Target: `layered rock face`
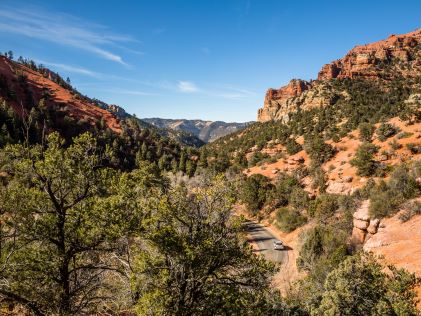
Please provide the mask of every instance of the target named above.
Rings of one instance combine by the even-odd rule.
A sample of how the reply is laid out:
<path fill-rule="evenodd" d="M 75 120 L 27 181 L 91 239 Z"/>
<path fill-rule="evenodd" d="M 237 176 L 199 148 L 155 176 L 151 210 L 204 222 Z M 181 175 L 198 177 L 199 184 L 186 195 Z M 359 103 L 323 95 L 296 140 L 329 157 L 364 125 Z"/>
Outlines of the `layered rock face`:
<path fill-rule="evenodd" d="M 310 82 L 295 79 L 290 81 L 288 85 L 277 90 L 275 89 L 269 89 L 266 94 L 263 108 L 258 110 L 258 121 L 261 122 L 272 120 L 280 120 L 284 122 L 288 122 L 288 114 L 293 111 L 295 111 L 300 107 L 304 109 L 321 106 L 330 105 L 335 97 L 331 94 L 327 93 L 330 88 L 322 83 L 314 82 L 316 81 Z"/>
<path fill-rule="evenodd" d="M 323 66 L 316 80 L 310 82 L 294 79 L 286 86 L 277 89 L 269 89 L 266 94 L 263 107 L 258 110 L 258 122 L 274 120 L 288 121 L 288 114 L 299 109 L 308 109 L 332 104 L 335 100 L 335 96 L 327 82 L 332 79 L 357 78 L 375 80 L 390 80 L 398 77 L 413 78 L 421 75 L 421 29 L 413 32 L 401 35 L 393 35 L 385 40 L 365 45 L 357 46 L 350 51 L 345 57 Z"/>
<path fill-rule="evenodd" d="M 324 65 L 318 75 L 318 80 L 327 80 L 337 78 L 379 78 L 389 80 L 399 76 L 408 77 L 414 77 L 419 76 L 421 69 L 420 57 L 421 33 L 421 29 L 416 31 L 402 35 L 391 35 L 388 39 L 381 41 L 365 45 L 357 46 L 350 51 L 345 57 L 328 64 Z"/>
<path fill-rule="evenodd" d="M 380 219 L 371 219 L 368 213 L 369 205 L 369 201 L 367 200 L 362 203 L 362 204 L 358 210 L 353 214 L 353 228 L 351 240 L 354 245 L 362 244 L 368 240 L 377 233 L 380 223 Z"/>

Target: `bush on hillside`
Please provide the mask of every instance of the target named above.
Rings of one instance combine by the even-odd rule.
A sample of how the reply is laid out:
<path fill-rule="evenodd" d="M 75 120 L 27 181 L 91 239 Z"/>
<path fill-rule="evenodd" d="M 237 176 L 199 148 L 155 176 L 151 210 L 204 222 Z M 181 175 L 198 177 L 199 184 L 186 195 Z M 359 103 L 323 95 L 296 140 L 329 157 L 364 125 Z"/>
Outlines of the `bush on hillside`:
<path fill-rule="evenodd" d="M 381 218 L 393 215 L 398 212 L 401 204 L 407 200 L 413 198 L 419 194 L 419 187 L 413 175 L 411 174 L 406 166 L 399 166 L 392 174 L 388 183 L 382 181 L 370 191 L 370 205 L 369 212 L 372 217 Z"/>
<path fill-rule="evenodd" d="M 420 154 L 421 152 L 421 144 L 417 143 L 409 143 L 407 144 L 406 145 L 407 149 L 410 150 L 411 153 L 415 155 L 416 154 Z"/>
<path fill-rule="evenodd" d="M 312 216 L 317 218 L 322 221 L 323 221 L 334 215 L 334 214 L 339 208 L 338 196 L 331 194 L 323 194 L 318 196 L 315 200 L 310 202 L 309 213 Z"/>
<path fill-rule="evenodd" d="M 323 139 L 318 136 L 314 136 L 306 138 L 305 142 L 304 147 L 306 151 L 309 155 L 313 163 L 318 165 L 322 164 L 327 161 L 335 155 L 336 151 L 333 146 L 324 142 Z"/>
<path fill-rule="evenodd" d="M 299 210 L 303 210 L 307 209 L 309 204 L 310 200 L 308 193 L 303 189 L 300 187 L 295 187 L 292 191 L 290 195 L 289 200 L 290 205 Z"/>
<path fill-rule="evenodd" d="M 287 208 L 282 208 L 277 210 L 276 215 L 276 223 L 280 230 L 287 233 L 291 232 L 297 228 L 303 225 L 307 222 L 307 218 L 300 214 L 300 212 L 296 210 L 291 210 Z"/>
<path fill-rule="evenodd" d="M 374 125 L 366 122 L 359 124 L 359 137 L 361 141 L 366 142 L 371 142 L 372 137 L 374 133 L 375 128 Z"/>
<path fill-rule="evenodd" d="M 320 264 L 328 268 L 323 274 L 327 274 L 332 266 L 335 266 L 345 258 L 348 253 L 346 245 L 346 241 L 347 237 L 344 233 L 336 231 L 334 228 L 327 226 L 317 226 L 305 233 L 305 238 L 302 246 L 299 252 L 299 256 L 297 259 L 297 266 L 300 270 L 311 271 L 315 271 L 315 267 Z"/>
<path fill-rule="evenodd" d="M 285 206 L 289 204 L 290 199 L 292 191 L 296 188 L 300 188 L 300 185 L 298 179 L 288 174 L 283 173 L 279 175 L 279 177 L 275 183 L 275 187 L 270 194 L 269 200 L 272 202 L 275 207 Z"/>
<path fill-rule="evenodd" d="M 403 222 L 405 222 L 411 219 L 413 216 L 421 214 L 421 202 L 419 201 L 411 201 L 405 205 L 405 207 L 404 211 L 400 214 L 399 219 Z"/>
<path fill-rule="evenodd" d="M 358 148 L 354 158 L 350 161 L 351 165 L 355 166 L 357 169 L 357 174 L 361 176 L 370 176 L 374 175 L 376 171 L 378 166 L 378 162 L 374 160 L 374 154 L 378 152 L 378 147 L 373 144 L 369 143 L 362 143 Z"/>
<path fill-rule="evenodd" d="M 242 184 L 240 195 L 240 198 L 244 204 L 245 203 L 249 212 L 253 215 L 257 215 L 258 212 L 265 204 L 270 191 L 273 189 L 273 186 L 268 178 L 262 175 L 258 174 L 254 174 L 244 180 Z"/>
<path fill-rule="evenodd" d="M 377 136 L 380 141 L 384 141 L 389 138 L 393 136 L 399 132 L 399 128 L 389 123 L 382 123 L 376 131 Z"/>
<path fill-rule="evenodd" d="M 289 155 L 293 155 L 297 153 L 302 150 L 302 146 L 298 143 L 297 143 L 295 139 L 293 139 L 289 138 L 285 145 L 286 147 L 287 152 Z"/>

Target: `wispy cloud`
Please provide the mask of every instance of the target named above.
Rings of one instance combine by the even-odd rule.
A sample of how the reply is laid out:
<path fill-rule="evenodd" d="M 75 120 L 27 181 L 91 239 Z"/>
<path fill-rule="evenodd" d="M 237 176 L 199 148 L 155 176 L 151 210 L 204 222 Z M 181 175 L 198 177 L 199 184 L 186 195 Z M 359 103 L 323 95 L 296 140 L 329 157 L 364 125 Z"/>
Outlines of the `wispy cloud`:
<path fill-rule="evenodd" d="M 131 36 L 110 33 L 107 28 L 102 25 L 90 23 L 70 15 L 53 12 L 44 12 L 34 8 L 28 9 L 19 9 L 8 7 L 0 7 L 0 32 L 5 32 L 17 34 L 58 44 L 80 49 L 94 54 L 100 57 L 126 66 L 127 64 L 120 55 L 112 51 L 109 46 L 122 46 L 122 43 L 135 42 Z"/>
<path fill-rule="evenodd" d="M 193 82 L 187 81 L 179 81 L 177 85 L 177 87 L 180 92 L 187 93 L 191 93 L 198 92 L 199 90 L 199 89 Z"/>
<path fill-rule="evenodd" d="M 35 60 L 37 63 L 42 64 L 48 67 L 51 67 L 63 70 L 72 73 L 80 74 L 96 78 L 99 78 L 103 76 L 102 74 L 93 71 L 82 67 L 57 63 L 50 62 L 41 60 Z"/>

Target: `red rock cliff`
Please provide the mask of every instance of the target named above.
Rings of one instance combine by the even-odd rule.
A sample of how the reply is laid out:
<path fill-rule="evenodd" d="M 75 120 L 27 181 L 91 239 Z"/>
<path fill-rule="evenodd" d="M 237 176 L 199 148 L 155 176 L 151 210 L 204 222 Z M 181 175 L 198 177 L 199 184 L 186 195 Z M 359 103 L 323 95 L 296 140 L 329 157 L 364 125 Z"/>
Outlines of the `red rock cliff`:
<path fill-rule="evenodd" d="M 401 35 L 391 35 L 387 39 L 370 44 L 357 46 L 347 53 L 344 57 L 323 66 L 318 75 L 317 80 L 310 82 L 299 80 L 293 80 L 286 86 L 276 89 L 269 89 L 266 93 L 263 107 L 258 110 L 258 121 L 262 122 L 270 120 L 288 120 L 288 113 L 295 111 L 299 108 L 305 109 L 332 104 L 333 96 L 329 92 L 330 87 L 324 82 L 336 78 L 349 78 L 354 79 L 359 78 L 373 80 L 389 80 L 399 77 L 413 78 L 421 75 L 421 28 L 416 31 Z"/>

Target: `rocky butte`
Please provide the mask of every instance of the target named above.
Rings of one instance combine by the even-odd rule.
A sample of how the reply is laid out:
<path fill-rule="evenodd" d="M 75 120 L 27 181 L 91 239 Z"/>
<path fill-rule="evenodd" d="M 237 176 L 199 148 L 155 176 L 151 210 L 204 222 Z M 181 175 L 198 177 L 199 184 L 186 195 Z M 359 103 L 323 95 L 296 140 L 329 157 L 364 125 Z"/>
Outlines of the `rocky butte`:
<path fill-rule="evenodd" d="M 369 44 L 356 46 L 342 58 L 323 66 L 318 75 L 317 80 L 307 81 L 296 79 L 291 80 L 287 85 L 278 89 L 269 89 L 266 93 L 263 107 L 258 110 L 258 121 L 263 122 L 271 120 L 280 120 L 284 122 L 288 121 L 288 114 L 299 109 L 309 109 L 314 107 L 330 105 L 335 102 L 338 91 L 333 91 L 329 81 L 336 79 L 357 79 L 389 81 L 400 77 L 411 78 L 418 76 L 421 70 L 421 29 L 409 33 L 400 35 L 392 35 L 384 40 Z"/>

